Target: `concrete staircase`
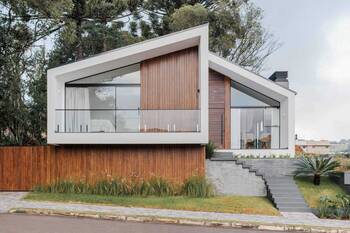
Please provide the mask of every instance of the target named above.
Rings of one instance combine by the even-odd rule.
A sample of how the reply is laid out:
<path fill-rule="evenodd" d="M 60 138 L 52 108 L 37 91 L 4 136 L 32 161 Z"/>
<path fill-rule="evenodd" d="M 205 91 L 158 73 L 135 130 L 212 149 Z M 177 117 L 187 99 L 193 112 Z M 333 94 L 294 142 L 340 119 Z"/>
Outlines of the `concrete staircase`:
<path fill-rule="evenodd" d="M 292 176 L 281 176 L 279 177 L 266 177 L 265 180 L 267 191 L 268 197 L 281 212 L 311 212 L 311 210 L 306 203 L 295 182 Z"/>
<path fill-rule="evenodd" d="M 259 169 L 259 167 L 252 164 L 248 164 L 243 159 L 235 158 L 231 152 L 215 152 L 213 157 L 210 159 L 213 161 L 235 161 L 236 165 L 241 165 L 243 169 L 248 169 L 250 172 L 255 173 L 256 176 L 261 176 L 265 183 L 267 190 L 267 197 L 272 201 L 276 208 L 283 212 L 311 212 L 311 210 L 306 203 L 295 182 L 292 176 L 284 175 L 268 175 L 261 171 L 262 170 L 266 171 L 266 167 L 263 169 Z"/>

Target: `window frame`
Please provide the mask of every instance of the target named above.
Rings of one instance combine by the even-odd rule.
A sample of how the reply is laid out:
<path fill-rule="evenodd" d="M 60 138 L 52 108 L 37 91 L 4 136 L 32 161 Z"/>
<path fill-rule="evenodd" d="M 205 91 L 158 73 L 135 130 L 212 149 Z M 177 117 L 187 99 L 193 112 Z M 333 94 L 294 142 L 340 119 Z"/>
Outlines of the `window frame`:
<path fill-rule="evenodd" d="M 281 148 L 281 117 L 280 106 L 280 102 L 268 96 L 253 89 L 242 84 L 232 80 L 231 82 L 230 91 L 230 109 L 270 109 L 268 108 L 278 109 L 278 118 L 279 124 L 278 129 L 279 127 L 278 140 L 278 148 L 270 148 L 266 150 L 282 149 Z M 235 89 L 249 96 L 250 97 L 267 104 L 267 106 L 233 106 L 231 96 L 232 98 L 232 89 Z M 250 149 L 245 149 L 240 146 L 240 148 L 234 150 L 248 150 Z M 263 149 L 255 148 L 258 150 L 265 150 Z M 265 113 L 263 113 L 263 117 L 265 117 Z M 254 96 L 251 95 L 251 93 L 254 93 Z M 274 125 L 270 128 L 275 127 Z"/>

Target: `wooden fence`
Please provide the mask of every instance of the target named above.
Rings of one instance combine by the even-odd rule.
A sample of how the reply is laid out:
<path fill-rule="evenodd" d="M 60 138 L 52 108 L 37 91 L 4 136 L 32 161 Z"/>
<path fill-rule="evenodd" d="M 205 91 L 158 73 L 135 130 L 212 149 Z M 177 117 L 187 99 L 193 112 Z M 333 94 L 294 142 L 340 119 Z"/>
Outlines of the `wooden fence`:
<path fill-rule="evenodd" d="M 195 174 L 204 175 L 205 151 L 204 146 L 196 145 L 132 145 L 128 146 L 100 145 L 72 145 L 70 146 L 44 146 L 4 147 L 0 147 L 0 190 L 16 191 L 23 190 L 30 190 L 34 185 L 51 183 L 58 180 L 82 180 L 92 183 L 100 179 L 116 177 L 131 179 L 139 178 L 144 179 L 148 179 L 154 176 L 158 176 L 163 177 L 175 183 L 183 182 L 188 177 Z"/>

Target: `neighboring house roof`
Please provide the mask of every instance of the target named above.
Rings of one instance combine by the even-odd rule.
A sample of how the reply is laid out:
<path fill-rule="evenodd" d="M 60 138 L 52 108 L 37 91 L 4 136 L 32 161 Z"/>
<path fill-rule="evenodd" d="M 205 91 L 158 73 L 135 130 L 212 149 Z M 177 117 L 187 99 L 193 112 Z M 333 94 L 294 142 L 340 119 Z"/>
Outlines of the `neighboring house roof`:
<path fill-rule="evenodd" d="M 318 140 L 320 141 L 314 140 L 308 140 L 298 139 L 297 141 L 296 139 L 296 144 L 302 146 L 329 146 L 332 144 L 327 140 Z"/>

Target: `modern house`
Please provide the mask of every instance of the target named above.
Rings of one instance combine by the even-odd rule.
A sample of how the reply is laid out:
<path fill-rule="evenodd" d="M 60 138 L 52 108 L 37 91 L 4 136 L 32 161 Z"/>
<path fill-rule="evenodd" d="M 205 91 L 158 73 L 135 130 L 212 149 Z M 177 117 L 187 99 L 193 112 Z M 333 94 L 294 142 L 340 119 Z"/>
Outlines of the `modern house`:
<path fill-rule="evenodd" d="M 105 145 L 99 151 L 102 157 L 105 151 L 110 154 L 111 148 L 118 148 L 118 153 L 137 153 L 138 158 L 145 156 L 145 161 L 152 157 L 154 163 L 162 163 L 159 156 L 178 156 L 177 161 L 170 160 L 160 166 L 170 166 L 174 163 L 185 166 L 193 162 L 193 166 L 185 167 L 190 171 L 197 170 L 204 172 L 204 146 L 210 140 L 214 142 L 220 151 L 226 151 L 242 155 L 287 155 L 294 156 L 294 104 L 295 92 L 288 88 L 287 72 L 276 72 L 268 80 L 208 51 L 208 25 L 203 25 L 110 51 L 105 52 L 89 58 L 48 70 L 48 143 L 60 147 L 70 148 L 69 154 L 73 155 L 89 145 Z M 180 157 L 185 152 L 188 157 Z"/>

